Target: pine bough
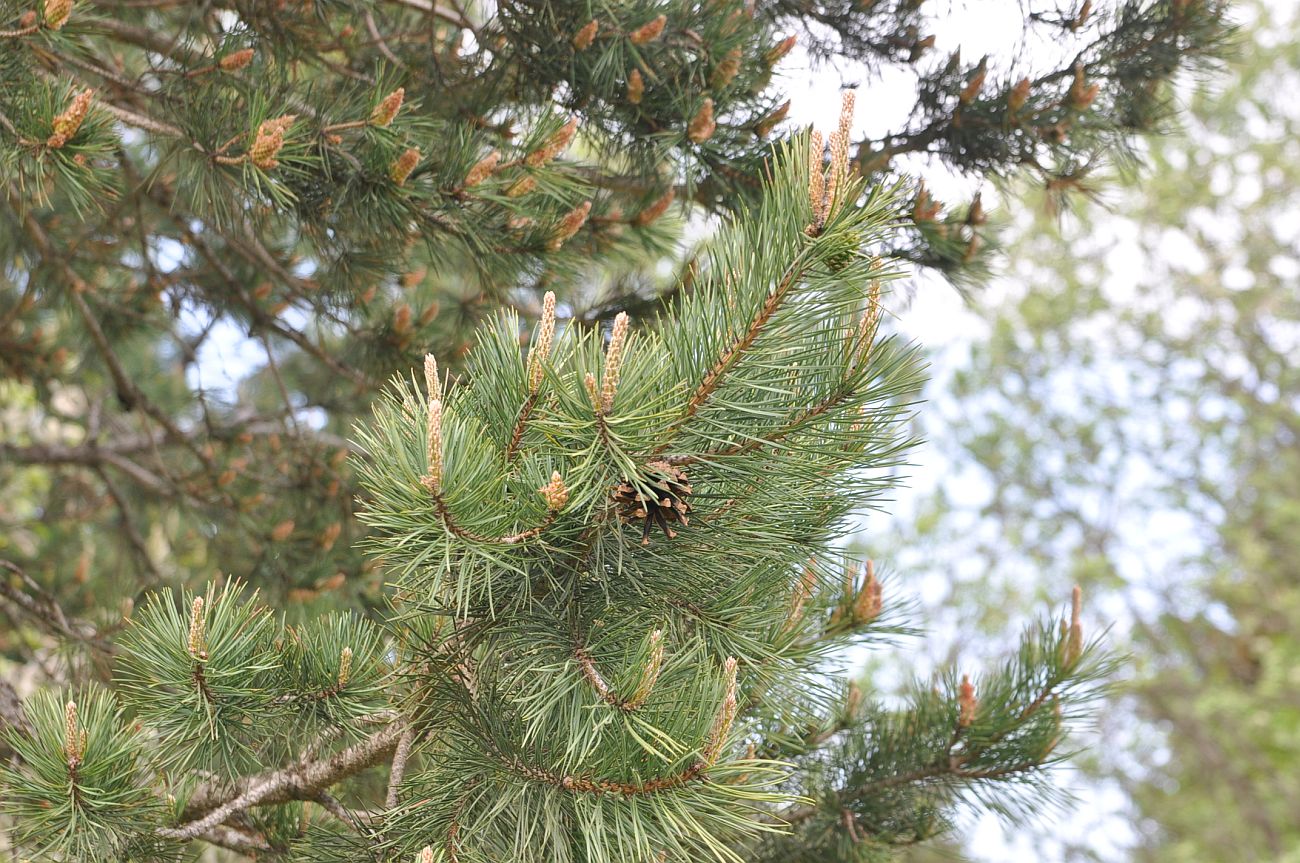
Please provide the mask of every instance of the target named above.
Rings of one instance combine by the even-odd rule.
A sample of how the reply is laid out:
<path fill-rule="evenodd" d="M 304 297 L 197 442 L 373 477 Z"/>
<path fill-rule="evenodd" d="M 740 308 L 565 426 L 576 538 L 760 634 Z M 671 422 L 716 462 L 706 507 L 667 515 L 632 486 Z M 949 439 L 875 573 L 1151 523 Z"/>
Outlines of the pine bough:
<path fill-rule="evenodd" d="M 692 290 L 659 320 L 634 329 L 622 314 L 608 333 L 560 325 L 553 298 L 521 353 L 522 324 L 508 315 L 482 335 L 463 376 L 444 381 L 431 361 L 423 382 L 398 380 L 359 435 L 371 547 L 392 577 L 391 610 L 381 622 L 342 614 L 291 627 L 237 583 L 212 584 L 200 594 L 157 594 L 135 614 L 120 641 L 114 688 L 40 694 L 28 704 L 28 732 L 9 732 L 15 756 L 3 772 L 3 809 L 21 856 L 66 861 L 179 859 L 203 842 L 255 856 L 308 861 L 808 861 L 888 859 L 894 849 L 941 833 L 963 799 L 1011 811 L 1062 756 L 1067 729 L 1095 695 L 1109 663 L 1083 642 L 1077 614 L 1030 631 L 1005 666 L 974 680 L 949 673 L 885 707 L 827 672 L 845 644 L 889 638 L 903 629 L 873 570 L 840 551 L 853 512 L 878 501 L 911 444 L 904 428 L 921 373 L 913 350 L 879 334 L 881 285 L 895 274 L 877 255 L 903 221 L 892 190 L 868 189 L 848 172 L 846 129 L 831 138 L 826 170 L 819 137 L 780 152 L 762 202 L 722 228 L 699 259 Z"/>

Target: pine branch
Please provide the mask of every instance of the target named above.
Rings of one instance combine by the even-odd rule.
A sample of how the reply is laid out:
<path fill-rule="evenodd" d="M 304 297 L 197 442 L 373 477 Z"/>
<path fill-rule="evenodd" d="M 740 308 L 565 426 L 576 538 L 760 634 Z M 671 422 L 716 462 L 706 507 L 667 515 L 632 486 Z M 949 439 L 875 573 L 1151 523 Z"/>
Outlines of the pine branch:
<path fill-rule="evenodd" d="M 401 736 L 395 749 L 390 769 L 385 804 L 389 810 L 398 807 L 400 788 L 405 775 L 407 765 L 415 739 L 414 730 L 408 727 Z"/>
<path fill-rule="evenodd" d="M 38 698 L 23 764 L 3 774 L 22 853 L 81 861 L 129 856 L 136 840 L 205 841 L 250 854 L 285 853 L 330 863 L 370 856 L 372 831 L 391 859 L 754 859 L 771 814 L 832 797 L 791 836 L 787 861 L 817 859 L 826 835 L 852 850 L 909 842 L 942 828 L 960 790 L 1031 783 L 1076 702 L 1041 687 L 1062 659 L 1029 651 L 976 696 L 949 680 L 949 700 L 918 696 L 910 714 L 862 710 L 860 690 L 841 699 L 823 672 L 835 645 L 884 636 L 877 583 L 845 568 L 842 590 L 803 582 L 810 558 L 828 559 L 859 507 L 877 505 L 907 451 L 906 421 L 919 377 L 913 352 L 876 337 L 874 257 L 886 250 L 954 275 L 976 273 L 992 235 L 977 203 L 958 215 L 918 192 L 909 229 L 896 193 L 847 176 L 848 110 L 825 168 L 821 145 L 767 146 L 790 104 L 768 84 L 798 33 L 809 56 L 918 70 L 918 107 L 898 133 L 863 143 L 857 163 L 881 176 L 895 153 L 924 151 L 986 177 L 1026 164 L 1050 182 L 1079 183 L 1093 154 L 1116 152 L 1159 113 L 1159 89 L 1216 37 L 1218 5 L 1126 3 L 1122 27 L 1071 27 L 1096 51 L 1020 85 L 992 87 L 989 62 L 928 64 L 922 4 L 719 0 L 694 6 L 638 0 L 606 8 L 517 0 L 471 10 L 434 0 L 323 4 L 219 2 L 201 14 L 174 0 L 51 2 L 0 21 L 15 31 L 0 44 L 0 164 L 11 169 L 0 249 L 14 263 L 0 285 L 0 361 L 15 377 L 22 422 L 60 435 L 0 446 L 47 514 L 89 498 L 75 518 L 32 540 L 43 570 L 60 576 L 50 603 L 20 587 L 16 606 L 62 640 L 101 591 L 62 577 L 76 553 L 102 573 L 159 574 L 157 547 L 174 549 L 164 573 L 191 584 L 197 567 L 235 569 L 267 586 L 283 617 L 231 586 L 199 596 L 153 595 L 134 609 L 120 639 L 117 694 L 143 733 L 129 733 L 113 699 Z M 681 258 L 671 203 L 730 217 L 668 288 L 651 271 Z M 253 371 L 218 394 L 197 383 L 233 331 L 261 343 Z M 428 350 L 452 370 L 438 403 L 439 435 L 405 373 Z M 348 448 L 338 438 L 394 374 L 402 379 Z M 625 302 L 645 311 L 666 296 L 674 302 L 657 324 L 630 330 Z M 156 789 L 195 786 L 176 823 L 168 823 Z M 332 817 L 302 829 L 280 803 L 314 802 Z M 387 637 L 371 624 L 380 583 L 395 586 Z M 472 346 L 467 332 L 499 308 L 518 308 Z M 334 600 L 366 607 L 368 617 L 312 614 Z M 609 342 L 576 324 L 618 312 Z M 382 578 L 346 542 L 359 535 L 385 567 Z M 382 780 L 348 782 L 383 763 Z M 349 519 L 360 498 L 368 531 Z M 557 301 L 571 322 L 554 330 Z"/>
<path fill-rule="evenodd" d="M 216 825 L 194 837 L 215 846 L 247 855 L 254 856 L 275 850 L 264 838 L 228 825 Z"/>
<path fill-rule="evenodd" d="M 24 711 L 22 702 L 13 687 L 8 681 L 0 679 L 0 763 L 15 757 L 15 753 L 5 740 L 12 734 L 27 736 L 31 735 L 31 726 Z M 0 562 L 0 566 L 9 567 Z"/>
<path fill-rule="evenodd" d="M 159 828 L 156 832 L 160 837 L 178 840 L 192 839 L 220 826 L 228 819 L 255 806 L 263 806 L 299 800 L 316 800 L 321 792 L 342 780 L 373 766 L 393 754 L 406 730 L 406 724 L 395 721 L 363 740 L 327 757 L 242 779 L 230 790 L 197 791 L 194 796 L 201 801 L 200 811 L 206 811 L 203 815 L 174 827 Z"/>
<path fill-rule="evenodd" d="M 139 407 L 163 428 L 171 439 L 183 442 L 210 472 L 215 473 L 210 457 L 200 448 L 189 443 L 188 439 L 175 424 L 171 416 L 160 409 L 143 393 L 127 373 L 95 316 L 82 295 L 89 288 L 82 278 L 73 270 L 64 257 L 57 254 L 50 239 L 33 214 L 29 212 L 22 217 L 24 228 L 44 260 L 63 277 L 72 303 L 110 372 L 119 397 L 129 405 Z M 9 202 L 16 212 L 22 212 L 16 190 L 9 187 Z"/>
<path fill-rule="evenodd" d="M 462 526 L 455 520 L 445 499 L 440 493 L 432 492 L 431 497 L 442 523 L 449 532 L 459 538 L 467 541 L 489 545 L 518 545 L 539 536 L 554 523 L 559 514 L 558 510 L 549 510 L 542 521 L 530 528 L 503 535 L 489 536 L 477 533 Z"/>
<path fill-rule="evenodd" d="M 790 291 L 802 274 L 800 262 L 796 261 L 791 264 L 750 323 L 749 327 L 734 339 L 705 374 L 688 400 L 681 423 L 689 422 L 723 381 L 726 374 L 744 355 L 753 344 L 765 325 L 781 306 Z M 667 448 L 670 441 L 666 440 L 655 453 L 663 453 Z"/>

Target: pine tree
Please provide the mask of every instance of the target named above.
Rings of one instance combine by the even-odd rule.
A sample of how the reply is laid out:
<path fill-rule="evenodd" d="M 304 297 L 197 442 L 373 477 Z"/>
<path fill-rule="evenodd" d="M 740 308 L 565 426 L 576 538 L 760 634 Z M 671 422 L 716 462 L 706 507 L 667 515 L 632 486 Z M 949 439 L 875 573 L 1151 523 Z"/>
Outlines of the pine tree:
<path fill-rule="evenodd" d="M 473 328 L 504 306 L 535 322 L 545 290 L 557 292 L 567 317 L 591 325 L 625 310 L 646 321 L 663 301 L 693 285 L 693 253 L 681 251 L 680 216 L 738 212 L 752 204 L 774 142 L 789 134 L 780 70 L 798 54 L 862 71 L 858 103 L 867 112 L 886 72 L 913 73 L 919 95 L 911 118 L 892 134 L 847 142 L 862 174 L 886 182 L 924 157 L 956 171 L 992 179 L 1028 170 L 1056 190 L 1080 186 L 1091 167 L 1167 114 L 1172 76 L 1218 50 L 1226 30 L 1222 0 L 1139 0 L 1026 10 L 1026 41 L 1039 46 L 1034 60 L 940 56 L 933 35 L 938 4 L 904 0 L 574 4 L 532 0 L 470 5 L 430 0 L 187 3 L 164 0 L 0 0 L 0 361 L 4 372 L 0 459 L 7 530 L 0 553 L 31 577 L 5 582 L 23 639 L 0 636 L 7 654 L 26 659 L 49 637 L 95 643 L 147 589 L 235 573 L 304 617 L 336 607 L 375 608 L 383 577 L 357 550 L 366 530 L 354 519 L 355 476 L 347 461 L 349 430 L 390 376 L 433 352 L 445 368 L 460 371 Z M 909 225 L 888 234 L 889 256 L 970 280 L 995 240 L 978 201 L 941 208 L 929 192 L 912 187 Z M 212 376 L 236 358 L 233 384 Z"/>
<path fill-rule="evenodd" d="M 883 288 L 905 263 L 970 279 L 992 239 L 979 201 L 946 209 L 894 169 L 913 154 L 992 179 L 1028 169 L 1054 190 L 1079 186 L 1091 166 L 1161 120 L 1175 74 L 1218 50 L 1227 29 L 1219 0 L 1163 0 L 1027 14 L 1025 27 L 1062 51 L 1059 63 L 1028 75 L 994 58 L 934 57 L 922 2 L 502 3 L 470 7 L 427 0 L 185 3 L 171 0 L 0 0 L 0 347 L 6 535 L 2 540 L 3 654 L 46 669 L 50 685 L 20 707 L 0 685 L 4 825 L 23 855 L 52 860 L 181 859 L 203 842 L 258 856 L 310 860 L 869 860 L 941 832 L 962 799 L 1012 808 L 1068 750 L 1062 741 L 1108 669 L 1071 614 L 1031 631 L 1004 668 L 918 684 L 906 703 L 878 703 L 832 673 L 842 647 L 903 632 L 902 611 L 871 566 L 841 551 L 855 509 L 877 504 L 909 445 L 904 428 L 920 372 L 911 351 L 880 333 Z M 818 59 L 916 70 L 919 100 L 907 127 L 880 139 L 852 140 L 849 115 L 828 139 L 788 135 L 788 102 L 771 81 L 796 44 Z M 225 387 L 208 381 L 224 351 L 252 351 L 251 372 Z M 714 215 L 726 226 L 707 246 L 683 251 L 681 222 Z"/>
<path fill-rule="evenodd" d="M 422 381 L 397 377 L 357 433 L 369 544 L 395 588 L 384 621 L 338 612 L 295 625 L 235 580 L 151 595 L 119 635 L 113 687 L 43 692 L 30 701 L 26 731 L 10 730 L 3 803 L 21 853 L 56 860 L 173 860 L 194 842 L 302 861 L 876 860 L 943 831 L 963 798 L 1013 808 L 1068 751 L 1067 737 L 1110 667 L 1081 629 L 1078 591 L 1070 615 L 1029 630 L 1004 667 L 917 684 L 907 703 L 883 705 L 832 674 L 837 650 L 899 633 L 900 611 L 872 565 L 844 556 L 839 542 L 855 509 L 877 504 L 911 445 L 907 421 L 920 373 L 916 350 L 878 331 L 883 287 L 900 272 L 880 255 L 907 208 L 896 192 L 853 176 L 839 130 L 824 167 L 820 143 L 805 136 L 776 152 L 766 191 L 699 252 L 692 291 L 640 328 L 621 312 L 608 329 L 561 321 L 551 293 L 521 355 L 518 316 L 507 312 L 481 331 L 460 375 L 444 375 L 429 356 Z"/>

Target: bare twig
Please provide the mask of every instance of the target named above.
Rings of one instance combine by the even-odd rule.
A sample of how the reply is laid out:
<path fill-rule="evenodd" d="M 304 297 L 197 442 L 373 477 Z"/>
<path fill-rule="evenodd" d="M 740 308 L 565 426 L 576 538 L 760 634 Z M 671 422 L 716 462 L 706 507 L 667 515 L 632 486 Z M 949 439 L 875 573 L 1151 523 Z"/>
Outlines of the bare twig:
<path fill-rule="evenodd" d="M 392 761 L 386 798 L 386 808 L 391 810 L 398 805 L 400 788 L 414 741 L 414 729 L 408 728 L 402 735 L 398 742 Z"/>

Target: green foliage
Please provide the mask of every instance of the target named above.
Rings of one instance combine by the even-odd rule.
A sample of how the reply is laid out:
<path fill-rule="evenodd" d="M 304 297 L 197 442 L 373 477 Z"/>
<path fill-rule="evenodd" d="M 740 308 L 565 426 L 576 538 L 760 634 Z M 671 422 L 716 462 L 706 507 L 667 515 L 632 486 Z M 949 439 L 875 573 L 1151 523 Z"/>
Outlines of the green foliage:
<path fill-rule="evenodd" d="M 25 704 L 31 732 L 23 734 L 10 733 L 7 741 L 19 762 L 0 766 L 0 786 L 5 789 L 4 810 L 13 818 L 12 839 L 33 854 L 77 861 L 128 859 L 152 821 L 158 817 L 160 805 L 143 782 L 141 737 L 129 727 L 109 691 L 96 687 L 72 693 L 44 691 Z"/>
<path fill-rule="evenodd" d="M 18 841 L 50 858 L 173 859 L 201 842 L 262 859 L 587 860 L 736 859 L 757 853 L 808 805 L 818 832 L 790 832 L 787 853 L 851 859 L 930 834 L 986 775 L 923 776 L 965 687 L 885 705 L 850 700 L 834 674 L 844 647 L 887 640 L 911 629 L 874 571 L 842 550 L 852 513 L 882 504 L 911 445 L 908 425 L 920 374 L 914 350 L 880 332 L 882 287 L 917 263 L 958 280 L 978 275 L 994 236 L 979 201 L 945 209 L 898 174 L 919 156 L 975 178 L 1029 171 L 1055 190 L 1081 185 L 1087 168 L 1162 121 L 1174 77 L 1219 53 L 1228 27 L 1220 0 L 1123 0 L 1093 14 L 1027 7 L 1022 41 L 1042 46 L 1035 59 L 932 57 L 938 14 L 910 0 L 869 3 L 622 0 L 598 5 L 527 0 L 465 5 L 413 0 L 190 4 L 0 0 L 0 367 L 7 377 L 0 413 L 0 603 L 18 624 L 0 631 L 0 653 L 51 678 L 107 680 L 139 734 L 140 767 L 115 778 L 152 801 L 135 822 L 79 834 L 65 817 L 79 792 L 75 765 L 64 765 L 65 800 Z M 1074 623 L 979 684 L 1008 702 L 952 744 L 980 770 L 1007 767 L 1006 786 L 1035 777 L 1050 757 L 1042 743 L 1091 692 L 1092 662 L 1052 663 L 1052 644 L 1077 642 Z M 866 112 L 892 71 L 915 76 L 916 109 L 890 133 L 855 138 L 850 110 L 826 153 L 782 124 L 791 105 L 774 85 L 796 45 L 818 62 L 863 70 Z M 870 784 L 896 769 L 889 824 L 872 826 Z M 688 218 L 722 227 L 701 249 L 680 242 Z M 422 385 L 404 377 L 428 353 L 447 373 Z M 931 735 L 909 748 L 891 733 L 912 721 Z M 10 772 L 16 788 L 36 769 L 20 759 Z"/>
<path fill-rule="evenodd" d="M 776 155 L 769 194 L 699 251 L 695 287 L 651 326 L 633 332 L 621 314 L 610 332 L 557 321 L 552 294 L 525 355 L 518 350 L 519 321 L 510 314 L 485 331 L 463 375 L 443 378 L 429 359 L 424 389 L 399 379 L 358 434 L 371 542 L 393 581 L 392 609 L 383 633 L 362 618 L 334 615 L 290 627 L 238 582 L 211 583 L 203 594 L 160 592 L 134 611 L 118 641 L 115 685 L 138 731 L 124 732 L 106 694 L 94 703 L 92 743 L 109 737 L 120 749 L 112 792 L 153 807 L 85 834 L 72 812 L 81 792 L 80 763 L 49 755 L 25 764 L 34 744 L 14 736 L 21 762 L 6 778 L 16 790 L 40 777 L 62 798 L 42 814 L 42 833 L 13 832 L 23 851 L 39 848 L 53 859 L 166 859 L 194 841 L 295 860 L 615 861 L 784 859 L 863 860 L 936 835 L 965 800 L 1007 811 L 1061 756 L 1060 743 L 1096 693 L 1109 664 L 1084 642 L 1078 614 L 1027 634 L 1018 655 L 974 685 L 951 674 L 939 691 L 918 685 L 902 704 L 888 704 L 838 682 L 834 656 L 849 645 L 884 641 L 906 631 L 876 575 L 840 549 L 848 516 L 879 501 L 910 444 L 907 421 L 920 373 L 915 350 L 877 332 L 883 280 L 894 274 L 876 253 L 900 219 L 896 194 L 846 175 L 843 156 L 828 169 L 836 192 L 825 200 L 808 176 L 825 179 L 804 138 Z M 32 733 L 49 748 L 58 702 L 46 699 Z M 22 818 L 30 789 L 3 811 Z"/>
<path fill-rule="evenodd" d="M 210 585 L 203 596 L 185 593 L 179 603 L 170 591 L 150 596 L 145 606 L 136 612 L 120 640 L 124 650 L 115 675 L 121 700 L 158 734 L 159 767 L 177 778 L 196 771 L 245 772 L 279 762 L 307 739 L 322 732 L 353 728 L 352 722 L 386 705 L 386 669 L 379 629 L 354 615 L 331 613 L 299 626 L 285 626 L 241 584 L 229 581 Z M 278 733 L 268 735 L 266 723 L 273 723 Z"/>
<path fill-rule="evenodd" d="M 186 596 L 186 602 L 178 604 L 170 591 L 151 596 L 122 637 L 125 652 L 119 667 L 123 699 L 159 732 L 167 766 L 180 772 L 217 765 L 240 772 L 256 766 L 256 756 L 250 743 L 265 734 L 251 720 L 269 705 L 268 674 L 277 665 L 272 639 L 276 624 L 268 609 L 242 600 L 243 587 L 228 583 L 219 591 L 210 586 L 206 603 L 200 597 Z M 196 600 L 200 603 L 197 618 L 190 616 Z"/>
<path fill-rule="evenodd" d="M 781 776 L 779 765 L 722 755 L 737 745 L 718 724 L 728 685 L 717 669 L 744 656 L 743 700 L 758 683 L 781 692 L 808 675 L 787 627 L 792 576 L 813 555 L 828 552 L 843 514 L 878 495 L 883 485 L 855 474 L 895 464 L 902 450 L 899 401 L 918 381 L 910 353 L 862 331 L 866 286 L 883 273 L 868 252 L 897 216 L 889 195 L 877 190 L 860 208 L 839 207 L 820 233 L 804 231 L 812 220 L 802 151 L 786 155 L 762 207 L 724 229 L 700 256 L 696 290 L 649 330 L 613 337 L 606 351 L 602 332 L 558 331 L 537 388 L 530 389 L 528 370 L 539 358 L 518 353 L 518 323 L 510 317 L 485 334 L 462 379 L 449 384 L 434 406 L 401 382 L 358 439 L 371 457 L 360 474 L 371 501 L 363 516 L 398 579 L 405 619 L 451 618 L 416 649 L 425 664 L 447 664 L 446 656 L 474 656 L 472 685 L 460 673 L 418 682 L 421 707 L 453 722 L 425 772 L 412 780 L 422 804 L 395 829 L 418 847 L 454 828 L 467 850 L 482 859 L 653 859 L 656 854 L 734 858 L 729 846 L 756 828 L 755 806 L 781 800 L 765 789 Z M 611 505 L 610 489 L 644 476 L 647 458 L 689 468 L 694 513 L 675 538 L 643 543 L 640 524 L 625 524 Z M 635 710 L 602 703 L 627 690 L 593 680 L 636 680 L 651 631 L 660 631 L 667 657 L 654 685 Z M 439 419 L 440 484 L 431 493 L 426 447 L 431 410 Z M 549 510 L 537 491 L 554 471 L 563 479 L 568 498 L 561 510 Z M 611 396 L 594 407 L 584 381 L 589 377 Z M 592 723 L 592 710 L 611 715 Z"/>
<path fill-rule="evenodd" d="M 1064 724 L 1086 718 L 1087 706 L 1098 697 L 1115 668 L 1114 659 L 1099 651 L 1096 642 L 1072 648 L 1069 621 L 1045 621 L 1022 636 L 1018 654 L 990 674 L 969 679 L 949 670 L 934 682 L 915 681 L 901 695 L 905 706 L 897 709 L 866 701 L 856 684 L 835 707 L 837 715 L 828 716 L 784 750 L 798 766 L 794 788 L 813 802 L 792 812 L 793 834 L 769 838 L 757 847 L 752 859 L 778 861 L 882 861 L 894 859 L 902 848 L 935 839 L 952 830 L 952 815 L 961 802 L 972 802 L 1015 823 L 1065 801 L 1049 770 L 1074 755 L 1060 747 Z"/>
<path fill-rule="evenodd" d="M 1029 4 L 1021 33 L 1035 57 L 950 58 L 933 37 L 945 12 L 936 4 L 710 0 L 693 4 L 643 0 L 598 4 L 520 0 L 461 8 L 420 0 L 186 5 L 54 0 L 57 27 L 32 0 L 2 0 L 0 25 L 0 370 L 20 384 L 5 404 L 35 403 L 3 420 L 0 483 L 23 492 L 47 517 L 15 519 L 1 547 L 71 614 L 109 628 L 119 609 L 164 584 L 196 586 L 220 573 L 243 578 L 305 619 L 330 608 L 376 609 L 383 580 L 357 551 L 356 477 L 345 460 L 347 435 L 387 381 L 430 352 L 458 372 L 474 331 L 506 306 L 533 324 L 542 292 L 554 289 L 573 319 L 590 325 L 626 308 L 649 321 L 677 291 L 692 292 L 691 253 L 679 240 L 683 220 L 738 212 L 753 203 L 769 169 L 770 142 L 789 137 L 783 76 L 805 52 L 822 74 L 855 82 L 863 115 L 897 99 L 899 75 L 916 81 L 917 105 L 898 127 L 849 141 L 859 171 L 888 186 L 926 160 L 974 178 L 1003 178 L 1028 170 L 1059 191 L 1082 185 L 1086 171 L 1168 114 L 1170 82 L 1220 53 L 1228 27 L 1220 0 L 1123 0 L 1068 18 L 1053 3 Z M 913 221 L 885 238 L 890 258 L 933 268 L 966 285 L 983 273 L 997 223 L 972 201 L 943 208 L 926 193 L 913 200 Z M 81 125 L 57 147 L 50 144 L 59 117 L 90 92 Z M 6 654 L 28 662 L 28 641 L 50 636 L 29 618 L 23 639 L 0 637 Z"/>

